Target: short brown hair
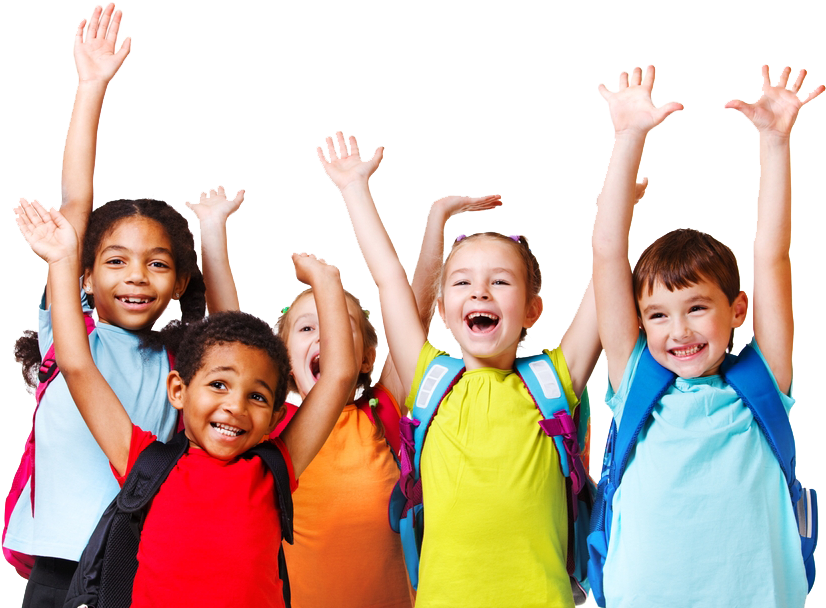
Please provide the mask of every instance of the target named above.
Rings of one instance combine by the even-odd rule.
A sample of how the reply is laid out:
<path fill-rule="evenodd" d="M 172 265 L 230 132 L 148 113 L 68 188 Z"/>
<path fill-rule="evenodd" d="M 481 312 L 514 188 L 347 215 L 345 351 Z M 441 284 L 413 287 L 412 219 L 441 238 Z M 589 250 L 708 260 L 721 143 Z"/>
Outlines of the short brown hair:
<path fill-rule="evenodd" d="M 685 288 L 705 280 L 717 285 L 724 293 L 731 306 L 740 292 L 740 278 L 736 258 L 729 248 L 708 234 L 692 229 L 679 229 L 670 232 L 659 238 L 642 253 L 633 271 L 633 287 L 639 315 L 639 301 L 643 294 L 643 290 L 647 287 L 649 295 L 653 292 L 654 285 L 659 282 L 670 291 Z M 729 347 L 733 347 L 733 329 Z"/>

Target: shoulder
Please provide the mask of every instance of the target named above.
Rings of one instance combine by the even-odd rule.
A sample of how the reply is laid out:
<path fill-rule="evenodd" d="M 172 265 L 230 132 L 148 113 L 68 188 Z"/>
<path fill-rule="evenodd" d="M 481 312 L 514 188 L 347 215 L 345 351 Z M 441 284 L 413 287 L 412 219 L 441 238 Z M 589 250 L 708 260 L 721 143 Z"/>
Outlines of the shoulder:
<path fill-rule="evenodd" d="M 290 489 L 292 493 L 297 489 L 298 483 L 297 478 L 296 478 L 292 461 L 287 447 L 279 437 L 270 437 L 267 441 L 271 445 L 278 449 L 285 461 L 288 470 Z"/>
<path fill-rule="evenodd" d="M 132 427 L 132 433 L 126 470 L 121 477 L 113 467 L 111 469 L 119 485 L 123 486 L 127 478 L 139 456 L 146 448 L 158 439 L 153 433 L 144 430 L 133 424 Z"/>
<path fill-rule="evenodd" d="M 561 345 L 553 350 L 544 350 L 543 353 L 550 358 L 552 364 L 557 374 L 560 383 L 572 412 L 574 407 L 580 402 L 573 388 L 573 384 Z"/>
<path fill-rule="evenodd" d="M 615 392 L 609 381 L 605 400 L 612 410 L 617 421 L 621 418 L 622 410 L 628 395 L 631 386 L 635 378 L 640 359 L 647 345 L 645 334 L 640 331 L 636 342 L 627 362 L 620 385 Z"/>
<path fill-rule="evenodd" d="M 420 352 L 413 380 L 405 402 L 406 407 L 411 411 L 415 402 L 419 387 L 426 371 L 431 362 L 438 356 L 448 354 L 443 351 L 438 350 L 427 341 L 425 341 Z"/>
<path fill-rule="evenodd" d="M 752 339 L 747 348 L 751 347 L 758 356 L 764 367 L 769 378 L 771 379 L 772 385 L 777 392 L 786 411 L 788 413 L 795 402 L 794 398 L 791 396 L 792 388 L 790 385 L 788 393 L 783 393 L 779 388 L 777 381 L 756 340 L 757 339 Z M 740 352 L 741 356 L 743 351 Z"/>

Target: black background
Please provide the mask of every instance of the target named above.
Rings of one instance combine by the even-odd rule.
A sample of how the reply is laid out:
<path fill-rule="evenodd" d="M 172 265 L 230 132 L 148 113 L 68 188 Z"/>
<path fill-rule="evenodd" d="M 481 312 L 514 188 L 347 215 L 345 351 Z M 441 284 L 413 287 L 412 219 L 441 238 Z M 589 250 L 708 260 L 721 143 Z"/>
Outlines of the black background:
<path fill-rule="evenodd" d="M 407 273 L 412 274 L 429 203 L 444 194 L 503 194 L 503 208 L 451 219 L 446 231 L 448 245 L 457 234 L 489 230 L 527 235 L 542 267 L 544 312 L 521 355 L 556 346 L 574 312 L 590 272 L 590 225 L 613 139 L 606 110 L 595 87 L 623 69 L 653 61 L 659 66 L 654 101 L 680 100 L 686 108 L 650 134 L 639 174 L 652 181 L 637 211 L 631 235 L 631 260 L 657 237 L 677 227 L 693 227 L 711 233 L 738 253 L 743 290 L 751 292 L 751 250 L 758 176 L 757 133 L 744 117 L 721 106 L 733 96 L 752 102 L 759 96 L 761 63 L 769 63 L 774 78 L 785 63 L 810 69 L 804 93 L 826 80 L 826 66 L 808 43 L 745 45 L 736 52 L 716 52 L 689 38 L 681 45 L 603 38 L 589 27 L 567 26 L 582 39 L 581 48 L 560 42 L 558 30 L 527 26 L 490 36 L 423 22 L 420 31 L 398 32 L 398 22 L 383 29 L 344 28 L 331 14 L 300 19 L 249 9 L 242 15 L 223 8 L 136 7 L 127 12 L 125 24 L 134 38 L 132 55 L 107 92 L 100 124 L 94 201 L 153 196 L 176 206 L 197 227 L 183 200 L 195 201 L 200 191 L 221 184 L 232 194 L 245 187 L 246 202 L 228 222 L 230 257 L 243 309 L 272 322 L 299 291 L 288 253 L 309 250 L 340 267 L 345 287 L 361 299 L 381 333 L 378 296 L 355 243 L 340 197 L 318 164 L 314 148 L 337 129 L 357 135 L 363 153 L 385 145 L 385 158 L 369 185 Z M 61 155 L 76 83 L 71 49 L 75 26 L 89 8 L 76 4 L 38 15 L 12 15 L 19 39 L 7 67 L 6 130 L 8 205 L 21 196 L 59 205 Z M 820 347 L 819 245 L 821 241 L 826 95 L 801 110 L 792 143 L 795 216 L 793 245 L 797 362 L 793 417 L 800 463 L 797 473 L 805 485 L 818 485 L 813 445 L 821 434 L 814 412 L 820 401 L 814 394 Z M 33 327 L 46 269 L 16 231 L 9 213 L 6 249 L 15 315 L 6 326 L 9 345 L 24 327 Z M 15 363 L 9 362 L 12 421 L 5 438 L 12 448 L 1 473 L 10 481 L 27 434 L 34 402 L 19 385 Z M 607 375 L 601 358 L 589 385 L 593 406 L 593 472 L 596 477 L 610 414 L 602 403 Z M 429 334 L 432 343 L 458 356 L 458 349 L 437 318 Z M 751 338 L 751 318 L 735 336 L 735 351 Z M 175 302 L 160 324 L 178 314 Z M 379 363 L 387 353 L 381 340 Z"/>

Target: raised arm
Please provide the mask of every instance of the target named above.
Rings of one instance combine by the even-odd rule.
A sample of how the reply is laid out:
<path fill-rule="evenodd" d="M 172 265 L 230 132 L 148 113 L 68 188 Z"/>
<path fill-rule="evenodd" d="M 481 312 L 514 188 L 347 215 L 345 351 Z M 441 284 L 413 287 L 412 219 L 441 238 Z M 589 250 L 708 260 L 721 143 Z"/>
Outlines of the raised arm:
<path fill-rule="evenodd" d="M 85 20 L 80 23 L 75 36 L 74 55 L 79 81 L 63 156 L 61 213 L 75 229 L 81 245 L 93 201 L 93 182 L 98 126 L 104 96 L 109 82 L 118 70 L 129 53 L 131 42 L 130 38 L 125 39 L 119 50 L 115 52 L 117 36 L 122 16 L 121 11 L 114 11 L 114 4 L 109 4 L 103 12 L 99 6 L 94 9 L 84 36 Z"/>
<path fill-rule="evenodd" d="M 80 302 L 77 296 L 80 267 L 77 251 L 77 236 L 71 224 L 56 210 L 47 211 L 35 201 L 30 205 L 22 199 L 20 206 L 16 209 L 18 226 L 34 251 L 49 264 L 49 285 L 53 298 L 51 310 L 56 360 L 74 401 L 96 441 L 119 474 L 125 474 L 129 452 L 132 428 L 130 418 L 112 389 L 98 370 L 92 358 Z"/>
<path fill-rule="evenodd" d="M 793 321 L 791 267 L 789 255 L 791 229 L 790 133 L 800 108 L 823 92 L 824 86 L 819 86 L 802 102 L 797 96 L 806 75 L 806 70 L 801 70 L 795 83 L 787 88 L 791 67 L 784 68 L 776 87 L 771 85 L 768 66 L 762 67 L 763 77 L 763 95 L 755 104 L 748 104 L 738 100 L 729 101 L 725 107 L 738 110 L 751 121 L 760 133 L 760 157 L 761 173 L 758 200 L 758 218 L 754 249 L 754 287 L 753 298 L 754 336 L 782 392 L 788 392 L 792 378 Z"/>
<path fill-rule="evenodd" d="M 337 155 L 331 138 L 326 139 L 331 162 L 327 161 L 320 147 L 318 153 L 326 172 L 340 190 L 346 203 L 359 245 L 379 291 L 383 319 L 390 352 L 404 386 L 409 387 L 412 382 L 419 353 L 426 339 L 426 334 L 421 324 L 415 298 L 397 254 L 376 210 L 368 185 L 369 178 L 381 162 L 383 149 L 379 148 L 370 161 L 361 161 L 355 137 L 350 137 L 350 152 L 340 131 L 337 135 L 341 155 Z"/>
<path fill-rule="evenodd" d="M 654 107 L 651 97 L 655 74 L 653 66 L 649 66 L 643 80 L 641 69 L 635 68 L 630 79 L 627 73 L 621 74 L 618 92 L 612 93 L 601 84 L 599 90 L 608 103 L 615 132 L 615 142 L 602 192 L 598 199 L 598 210 L 593 233 L 593 278 L 599 334 L 607 358 L 609 377 L 612 386 L 617 389 L 638 334 L 638 323 L 628 255 L 628 238 L 634 207 L 637 175 L 647 133 L 673 112 L 682 109 L 682 105 L 672 102 L 660 108 Z"/>
<path fill-rule="evenodd" d="M 219 186 L 217 190 L 210 190 L 209 196 L 202 191 L 199 204 L 185 203 L 197 216 L 200 224 L 203 274 L 206 290 L 206 300 L 209 313 L 221 311 L 240 310 L 237 292 L 229 261 L 226 226 L 227 218 L 239 208 L 244 199 L 244 190 L 239 191 L 234 200 L 228 200 L 223 187 Z"/>
<path fill-rule="evenodd" d="M 320 339 L 319 348 L 320 375 L 318 380 L 303 401 L 301 406 L 281 436 L 289 451 L 297 478 L 321 448 L 332 430 L 355 385 L 359 370 L 356 364 L 352 332 L 347 305 L 338 269 L 306 254 L 293 254 L 298 279 L 312 288 L 317 307 Z"/>
<path fill-rule="evenodd" d="M 419 256 L 411 285 L 416 301 L 422 328 L 427 332 L 434 312 L 437 295 L 436 287 L 442 267 L 444 248 L 444 228 L 448 219 L 454 215 L 468 211 L 477 211 L 491 209 L 501 205 L 501 198 L 498 194 L 477 198 L 457 196 L 450 196 L 437 200 L 432 204 L 428 218 Z M 379 382 L 388 389 L 403 409 L 403 403 L 409 386 L 403 384 L 393 364 L 392 356 L 389 355 L 383 368 Z"/>

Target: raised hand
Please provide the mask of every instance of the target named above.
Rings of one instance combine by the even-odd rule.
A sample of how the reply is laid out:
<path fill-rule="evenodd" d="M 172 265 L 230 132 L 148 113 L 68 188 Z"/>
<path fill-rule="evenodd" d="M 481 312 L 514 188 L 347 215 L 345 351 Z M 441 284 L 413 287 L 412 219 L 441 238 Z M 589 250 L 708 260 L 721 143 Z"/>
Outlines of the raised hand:
<path fill-rule="evenodd" d="M 17 217 L 16 221 L 21 232 L 35 253 L 49 264 L 55 263 L 73 256 L 77 256 L 78 249 L 76 232 L 70 223 L 55 208 L 48 211 L 35 200 L 30 204 L 24 199 L 20 199 L 20 204 L 15 210 Z"/>
<path fill-rule="evenodd" d="M 196 215 L 201 223 L 209 220 L 224 221 L 239 208 L 244 199 L 245 190 L 240 190 L 233 200 L 228 200 L 224 188 L 220 186 L 215 190 L 210 190 L 208 195 L 203 191 L 200 196 L 200 203 L 194 204 L 186 201 L 186 206 L 192 210 Z"/>
<path fill-rule="evenodd" d="M 751 121 L 758 130 L 762 133 L 788 137 L 801 107 L 824 92 L 826 88 L 823 84 L 819 86 L 804 100 L 800 101 L 798 94 L 806 75 L 806 70 L 801 70 L 796 81 L 791 87 L 787 88 L 788 79 L 792 70 L 789 66 L 783 70 L 776 86 L 771 86 L 768 66 L 764 65 L 762 69 L 763 79 L 763 94 L 755 104 L 749 104 L 739 100 L 733 100 L 727 103 L 724 107 L 738 110 Z"/>
<path fill-rule="evenodd" d="M 643 135 L 659 124 L 670 114 L 684 108 L 681 104 L 674 102 L 669 103 L 659 108 L 655 107 L 651 99 L 651 94 L 655 77 L 655 70 L 653 66 L 648 66 L 643 80 L 641 68 L 637 67 L 633 71 L 629 82 L 629 75 L 624 71 L 620 77 L 619 88 L 618 92 L 611 92 L 603 84 L 599 85 L 599 93 L 608 101 L 611 117 L 616 133 L 632 132 Z"/>
<path fill-rule="evenodd" d="M 331 137 L 326 138 L 330 161 L 328 162 L 321 148 L 317 148 L 318 155 L 328 175 L 339 189 L 342 190 L 351 183 L 361 182 L 366 183 L 369 178 L 378 167 L 382 159 L 383 147 L 377 149 L 372 159 L 368 161 L 362 161 L 360 155 L 355 136 L 349 136 L 350 150 L 348 154 L 347 146 L 342 132 L 337 132 L 336 136 L 338 141 L 340 154 L 337 154 Z"/>
<path fill-rule="evenodd" d="M 110 3 L 103 11 L 99 5 L 95 8 L 88 24 L 84 40 L 84 31 L 87 21 L 83 20 L 78 27 L 75 39 L 74 50 L 75 61 L 80 81 L 97 81 L 108 83 L 123 63 L 131 48 L 131 38 L 126 38 L 117 52 L 115 52 L 116 41 L 122 15 L 122 11 L 114 11 L 114 4 Z"/>
<path fill-rule="evenodd" d="M 297 279 L 303 283 L 313 286 L 316 279 L 326 273 L 337 276 L 340 273 L 336 267 L 328 264 L 322 259 L 318 259 L 315 255 L 303 253 L 293 253 L 292 259 L 295 266 Z"/>
<path fill-rule="evenodd" d="M 438 206 L 443 210 L 447 218 L 457 214 L 468 211 L 477 211 L 491 209 L 502 205 L 501 195 L 489 195 L 483 197 L 475 198 L 463 196 L 449 196 L 438 200 L 434 202 L 433 207 Z"/>

